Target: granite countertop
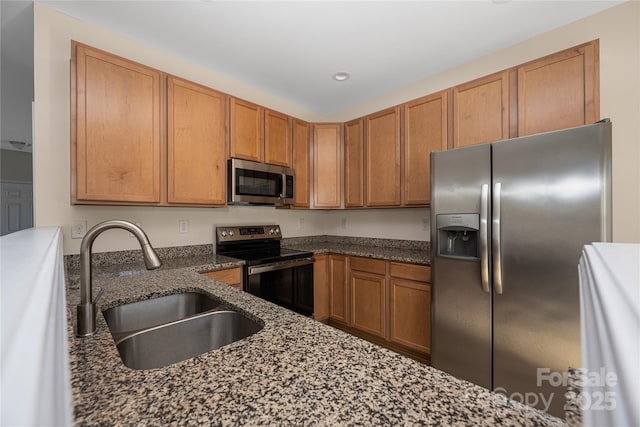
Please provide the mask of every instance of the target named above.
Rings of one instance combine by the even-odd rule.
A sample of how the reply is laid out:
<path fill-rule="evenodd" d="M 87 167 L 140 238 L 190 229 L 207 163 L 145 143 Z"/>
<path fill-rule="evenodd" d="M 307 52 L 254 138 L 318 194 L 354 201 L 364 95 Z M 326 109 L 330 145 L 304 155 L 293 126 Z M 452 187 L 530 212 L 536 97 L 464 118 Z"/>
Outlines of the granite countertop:
<path fill-rule="evenodd" d="M 426 265 L 430 265 L 430 259 L 429 242 L 383 239 L 328 236 L 314 236 L 310 238 L 293 238 L 283 239 L 282 244 L 286 248 L 311 251 L 315 253 L 333 253 L 345 255 L 384 259 L 386 260 Z"/>
<path fill-rule="evenodd" d="M 364 425 L 563 425 L 562 421 L 425 365 L 205 277 L 200 272 L 241 265 L 239 261 L 209 254 L 179 257 L 166 261 L 163 269 L 141 273 L 138 263 L 120 263 L 118 267 L 94 266 L 94 289 L 105 288 L 100 304 L 102 310 L 120 304 L 188 290 L 200 292 L 222 300 L 225 305 L 261 322 L 265 328 L 248 338 L 164 368 L 148 370 L 133 370 L 125 367 L 119 356 L 103 316 L 97 315 L 97 334 L 84 340 L 74 337 L 75 307 L 79 300 L 79 285 L 73 260 L 68 260 L 67 287 L 67 308 L 71 377 L 75 423 L 79 425 L 105 424 L 160 425 Z"/>

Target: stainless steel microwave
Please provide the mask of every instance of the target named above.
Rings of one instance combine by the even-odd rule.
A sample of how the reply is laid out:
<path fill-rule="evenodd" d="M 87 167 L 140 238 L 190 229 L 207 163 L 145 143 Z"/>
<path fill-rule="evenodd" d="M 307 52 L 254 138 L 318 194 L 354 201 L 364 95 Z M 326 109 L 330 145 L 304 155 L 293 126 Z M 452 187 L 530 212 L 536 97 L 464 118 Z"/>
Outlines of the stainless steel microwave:
<path fill-rule="evenodd" d="M 229 159 L 228 164 L 228 204 L 284 205 L 289 205 L 294 203 L 294 169 L 239 159 Z"/>

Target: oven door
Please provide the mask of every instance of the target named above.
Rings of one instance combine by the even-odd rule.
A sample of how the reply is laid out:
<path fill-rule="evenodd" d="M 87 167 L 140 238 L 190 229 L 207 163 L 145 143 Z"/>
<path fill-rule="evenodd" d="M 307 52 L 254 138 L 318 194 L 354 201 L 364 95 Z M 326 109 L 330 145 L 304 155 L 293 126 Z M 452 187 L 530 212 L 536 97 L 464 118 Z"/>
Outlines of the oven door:
<path fill-rule="evenodd" d="M 254 295 L 304 315 L 311 316 L 314 308 L 313 289 L 313 257 L 265 265 L 248 266 L 246 270 L 246 275 L 244 283 L 244 290 Z"/>

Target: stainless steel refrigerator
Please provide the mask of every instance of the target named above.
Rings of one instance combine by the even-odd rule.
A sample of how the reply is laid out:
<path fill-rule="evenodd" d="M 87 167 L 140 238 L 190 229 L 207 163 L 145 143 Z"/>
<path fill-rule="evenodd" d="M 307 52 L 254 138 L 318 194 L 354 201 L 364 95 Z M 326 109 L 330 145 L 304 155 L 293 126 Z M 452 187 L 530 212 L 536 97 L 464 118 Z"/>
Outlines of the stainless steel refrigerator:
<path fill-rule="evenodd" d="M 566 383 L 563 374 L 571 367 L 581 367 L 578 263 L 583 245 L 598 241 L 611 241 L 611 122 L 605 120 L 596 124 L 431 154 L 432 312 L 432 366 L 560 417 L 564 415 Z"/>

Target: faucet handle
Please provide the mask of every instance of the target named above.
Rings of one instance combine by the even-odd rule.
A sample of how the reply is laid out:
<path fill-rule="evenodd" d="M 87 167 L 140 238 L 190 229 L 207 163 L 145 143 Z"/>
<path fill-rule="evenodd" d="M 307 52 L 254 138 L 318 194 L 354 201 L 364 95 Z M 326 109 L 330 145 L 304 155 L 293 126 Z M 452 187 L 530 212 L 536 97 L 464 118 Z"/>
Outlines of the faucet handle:
<path fill-rule="evenodd" d="M 100 288 L 100 289 L 97 295 L 94 299 L 92 303 L 95 304 L 96 304 L 101 297 L 104 292 L 104 288 Z"/>

